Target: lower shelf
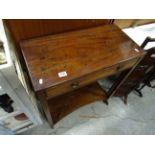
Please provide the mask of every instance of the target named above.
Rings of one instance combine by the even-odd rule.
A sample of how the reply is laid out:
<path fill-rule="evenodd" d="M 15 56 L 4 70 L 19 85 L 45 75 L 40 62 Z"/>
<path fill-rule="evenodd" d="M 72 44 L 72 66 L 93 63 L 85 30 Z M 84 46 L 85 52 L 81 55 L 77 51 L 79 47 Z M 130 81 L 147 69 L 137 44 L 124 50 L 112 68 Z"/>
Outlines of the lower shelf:
<path fill-rule="evenodd" d="M 106 100 L 107 98 L 107 96 L 103 89 L 97 84 L 99 83 L 95 83 L 93 84 L 92 84 L 74 91 L 66 94 L 49 100 L 49 105 L 51 114 L 53 121 L 53 123 L 55 123 L 57 122 L 68 114 L 72 112 L 80 107 L 88 104 L 95 101 L 100 100 Z"/>

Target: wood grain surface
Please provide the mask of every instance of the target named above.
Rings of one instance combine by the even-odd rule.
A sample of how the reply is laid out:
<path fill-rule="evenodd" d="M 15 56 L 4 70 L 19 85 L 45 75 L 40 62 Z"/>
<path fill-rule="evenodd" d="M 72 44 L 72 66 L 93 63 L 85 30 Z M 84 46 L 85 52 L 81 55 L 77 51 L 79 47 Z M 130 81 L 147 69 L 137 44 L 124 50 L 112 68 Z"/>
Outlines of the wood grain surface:
<path fill-rule="evenodd" d="M 83 76 L 97 71 L 117 64 L 141 56 L 143 52 L 141 48 L 137 45 L 116 26 L 114 25 L 106 25 L 82 30 L 54 35 L 47 36 L 24 41 L 21 44 L 22 52 L 27 65 L 28 70 L 30 75 L 34 90 L 37 91 L 49 88 L 54 87 L 67 81 L 79 78 Z M 65 71 L 68 76 L 60 78 L 58 74 Z M 39 83 L 41 79 L 41 84 Z"/>

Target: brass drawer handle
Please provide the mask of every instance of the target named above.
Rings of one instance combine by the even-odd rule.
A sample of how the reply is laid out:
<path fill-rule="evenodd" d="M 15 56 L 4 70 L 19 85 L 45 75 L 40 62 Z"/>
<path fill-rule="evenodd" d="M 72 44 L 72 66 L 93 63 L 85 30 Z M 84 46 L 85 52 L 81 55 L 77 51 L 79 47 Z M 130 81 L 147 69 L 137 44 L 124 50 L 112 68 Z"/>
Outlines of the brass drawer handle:
<path fill-rule="evenodd" d="M 74 88 L 74 89 L 79 87 L 79 83 L 77 82 L 75 82 L 71 84 L 71 87 Z"/>
<path fill-rule="evenodd" d="M 116 69 L 118 71 L 123 67 L 121 66 L 117 66 Z"/>

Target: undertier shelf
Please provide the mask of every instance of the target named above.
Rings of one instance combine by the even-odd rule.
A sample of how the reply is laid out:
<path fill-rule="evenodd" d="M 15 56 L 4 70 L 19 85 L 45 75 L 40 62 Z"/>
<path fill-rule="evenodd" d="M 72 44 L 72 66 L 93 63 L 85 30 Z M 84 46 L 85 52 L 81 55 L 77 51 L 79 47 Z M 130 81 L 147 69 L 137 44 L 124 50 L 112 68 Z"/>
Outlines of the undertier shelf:
<path fill-rule="evenodd" d="M 54 99 L 49 100 L 49 105 L 52 118 L 54 123 L 58 122 L 58 121 L 68 114 L 74 111 L 80 107 L 91 103 L 92 102 L 101 100 L 104 101 L 107 99 L 107 96 L 105 92 L 100 86 L 98 83 L 94 83 L 92 84 L 79 89 L 73 91 L 73 92 L 65 94 L 65 95 L 53 98 Z"/>

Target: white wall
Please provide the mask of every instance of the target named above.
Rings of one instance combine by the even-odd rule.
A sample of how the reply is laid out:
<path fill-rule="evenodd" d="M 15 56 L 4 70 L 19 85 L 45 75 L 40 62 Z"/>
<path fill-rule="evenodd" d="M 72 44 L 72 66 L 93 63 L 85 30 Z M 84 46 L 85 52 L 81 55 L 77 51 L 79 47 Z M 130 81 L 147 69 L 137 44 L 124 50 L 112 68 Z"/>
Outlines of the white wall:
<path fill-rule="evenodd" d="M 6 55 L 7 60 L 7 64 L 0 65 L 0 69 L 3 68 L 5 68 L 12 65 L 10 54 L 9 49 L 8 43 L 5 33 L 2 21 L 2 19 L 0 19 L 0 42 L 1 40 L 4 44 L 4 48 Z"/>
<path fill-rule="evenodd" d="M 145 25 L 132 28 L 128 28 L 122 30 L 131 38 L 139 45 L 141 45 L 147 36 L 148 37 L 155 38 L 155 24 L 153 23 L 154 24 L 149 24 Z M 155 42 L 151 42 L 150 44 L 149 42 L 145 48 L 146 49 L 148 49 L 152 47 L 155 47 Z"/>

